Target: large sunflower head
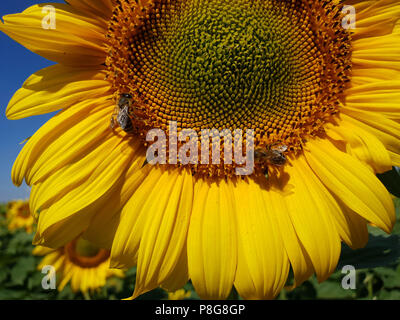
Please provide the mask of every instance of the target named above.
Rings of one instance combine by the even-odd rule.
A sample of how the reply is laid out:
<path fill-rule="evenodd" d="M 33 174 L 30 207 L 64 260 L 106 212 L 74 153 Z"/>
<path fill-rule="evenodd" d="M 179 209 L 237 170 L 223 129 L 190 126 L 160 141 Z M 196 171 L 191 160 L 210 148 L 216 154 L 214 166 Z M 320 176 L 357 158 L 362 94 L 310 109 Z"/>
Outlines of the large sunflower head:
<path fill-rule="evenodd" d="M 107 278 L 114 276 L 123 277 L 125 273 L 121 270 L 109 269 L 110 257 L 109 250 L 102 249 L 80 237 L 66 244 L 66 245 L 56 250 L 40 246 L 36 246 L 32 254 L 44 257 L 38 266 L 38 270 L 42 270 L 43 267 L 49 265 L 54 267 L 58 277 L 57 279 L 58 283 L 57 288 L 61 292 L 69 282 L 73 292 L 80 292 L 84 293 L 97 291 L 105 286 Z"/>
<path fill-rule="evenodd" d="M 125 268 L 138 265 L 134 297 L 159 286 L 175 291 L 191 280 L 201 298 L 227 298 L 234 285 L 241 297 L 252 299 L 273 298 L 281 291 L 292 269 L 296 286 L 315 273 L 322 282 L 336 269 L 342 240 L 353 248 L 364 247 L 368 238 L 367 225 L 372 224 L 390 233 L 395 220 L 392 198 L 376 176 L 400 164 L 400 32 L 399 28 L 400 4 L 389 0 L 353 1 L 325 0 L 207 0 L 69 0 L 67 4 L 53 4 L 44 11 L 42 5 L 32 6 L 20 14 L 6 16 L 0 29 L 29 49 L 58 63 L 32 75 L 10 101 L 6 114 L 11 120 L 62 109 L 29 139 L 15 162 L 12 173 L 13 182 L 19 186 L 24 179 L 32 187 L 30 206 L 32 212 L 40 212 L 35 243 L 55 248 L 65 245 L 83 232 L 84 237 L 97 245 L 111 250 L 112 267 Z M 237 175 L 237 170 L 247 164 L 243 153 L 255 159 L 252 174 Z M 155 165 L 148 157 L 150 149 L 157 158 L 166 160 Z M 233 150 L 242 152 L 230 162 L 226 155 Z"/>
<path fill-rule="evenodd" d="M 34 219 L 30 211 L 29 204 L 28 200 L 17 200 L 9 203 L 7 207 L 8 230 L 13 231 L 19 229 L 23 229 L 30 234 L 33 230 L 34 223 Z"/>

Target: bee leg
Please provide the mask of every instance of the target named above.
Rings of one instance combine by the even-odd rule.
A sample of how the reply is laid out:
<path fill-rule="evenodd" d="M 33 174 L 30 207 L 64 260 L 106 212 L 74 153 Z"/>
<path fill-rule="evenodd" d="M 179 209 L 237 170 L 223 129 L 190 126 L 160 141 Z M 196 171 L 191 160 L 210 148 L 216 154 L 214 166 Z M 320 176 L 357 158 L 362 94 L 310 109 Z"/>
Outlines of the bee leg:
<path fill-rule="evenodd" d="M 131 117 L 136 120 L 138 120 L 139 119 L 137 115 L 134 114 L 134 112 L 130 112 L 129 115 Z"/>
<path fill-rule="evenodd" d="M 136 119 L 138 118 L 136 114 L 134 112 L 135 109 L 131 107 L 129 107 L 128 110 L 128 115 L 133 118 Z"/>
<path fill-rule="evenodd" d="M 148 163 L 147 159 L 146 158 L 141 167 L 141 168 L 145 167 Z"/>
<path fill-rule="evenodd" d="M 269 177 L 268 167 L 263 173 L 266 179 L 267 179 L 268 181 Z"/>
<path fill-rule="evenodd" d="M 134 119 L 134 120 L 138 121 L 142 121 L 147 127 L 148 125 L 148 123 L 146 119 L 138 116 L 134 114 L 132 114 L 132 116 Z"/>
<path fill-rule="evenodd" d="M 118 108 L 116 108 L 118 107 L 114 108 L 113 114 L 111 115 L 110 126 L 111 129 L 114 129 L 116 125 L 116 118 L 118 114 Z"/>
<path fill-rule="evenodd" d="M 113 129 L 115 128 L 115 119 L 116 118 L 112 117 L 110 123 L 110 128 Z"/>

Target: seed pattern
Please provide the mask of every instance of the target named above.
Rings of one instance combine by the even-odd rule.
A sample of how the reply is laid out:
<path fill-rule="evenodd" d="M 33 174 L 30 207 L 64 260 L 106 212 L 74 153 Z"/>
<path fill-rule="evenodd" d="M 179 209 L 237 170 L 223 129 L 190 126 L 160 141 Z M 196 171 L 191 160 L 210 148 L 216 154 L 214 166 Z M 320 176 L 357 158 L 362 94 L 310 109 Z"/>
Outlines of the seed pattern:
<path fill-rule="evenodd" d="M 107 36 L 109 49 L 107 61 L 108 75 L 116 93 L 129 92 L 134 96 L 135 110 L 146 121 L 134 121 L 137 135 L 143 138 L 150 128 L 159 128 L 168 133 L 168 121 L 177 121 L 179 131 L 183 129 L 193 129 L 200 134 L 201 129 L 243 129 L 253 129 L 255 133 L 255 147 L 262 147 L 279 142 L 285 144 L 294 155 L 301 151 L 308 138 L 323 133 L 323 125 L 339 112 L 344 91 L 350 78 L 351 66 L 351 35 L 341 25 L 342 17 L 340 1 L 302 0 L 163 0 L 148 1 L 119 0 L 116 5 Z M 220 165 L 199 166 L 193 165 L 193 172 L 224 176 L 232 174 L 233 165 L 224 165 L 222 159 Z"/>

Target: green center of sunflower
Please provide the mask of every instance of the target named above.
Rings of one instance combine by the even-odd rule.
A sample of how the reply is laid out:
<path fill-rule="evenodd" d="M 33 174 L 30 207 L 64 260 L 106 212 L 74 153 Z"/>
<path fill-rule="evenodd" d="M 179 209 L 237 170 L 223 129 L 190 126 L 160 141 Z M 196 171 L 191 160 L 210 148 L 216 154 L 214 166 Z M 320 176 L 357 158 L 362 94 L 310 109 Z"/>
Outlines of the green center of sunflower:
<path fill-rule="evenodd" d="M 349 77 L 351 48 L 349 35 L 341 26 L 341 6 L 333 2 L 308 0 L 301 1 L 269 0 L 252 1 L 244 0 L 158 0 L 142 6 L 135 1 L 121 0 L 115 8 L 108 35 L 110 52 L 107 62 L 115 93 L 129 93 L 134 97 L 133 109 L 137 116 L 132 118 L 137 134 L 144 137 L 150 128 L 159 128 L 168 133 L 169 121 L 176 121 L 179 131 L 183 129 L 193 129 L 199 134 L 204 129 L 254 130 L 255 135 L 255 146 L 264 148 L 275 143 L 285 144 L 292 153 L 300 152 L 306 138 L 319 133 L 325 122 L 338 111 L 339 102 Z M 207 172 L 227 174 L 232 167 L 224 166 L 223 160 L 217 169 L 206 167 Z"/>
<path fill-rule="evenodd" d="M 76 242 L 75 250 L 78 255 L 85 257 L 92 257 L 96 256 L 99 253 L 100 249 L 88 241 L 81 238 L 79 238 Z"/>
<path fill-rule="evenodd" d="M 109 251 L 99 248 L 88 241 L 82 238 L 77 238 L 77 239 L 69 243 L 65 246 L 65 250 L 71 262 L 75 264 L 84 268 L 89 268 L 98 266 L 109 258 Z"/>
<path fill-rule="evenodd" d="M 134 80 L 138 81 L 140 92 L 149 104 L 157 105 L 159 97 L 167 97 L 159 104 L 168 108 L 168 112 L 159 112 L 159 120 L 163 122 L 168 121 L 171 116 L 177 116 L 179 128 L 214 128 L 218 129 L 255 128 L 263 127 L 262 120 L 290 110 L 292 94 L 285 94 L 292 89 L 295 94 L 303 93 L 299 89 L 299 74 L 302 68 L 292 51 L 290 40 L 290 30 L 280 28 L 276 23 L 270 23 L 276 19 L 274 10 L 255 10 L 249 2 L 229 4 L 218 2 L 203 2 L 194 7 L 169 8 L 176 16 L 179 11 L 182 17 L 170 21 L 156 20 L 156 31 L 144 31 L 136 36 L 133 42 L 135 46 L 133 61 Z M 146 59 L 139 58 L 146 55 Z"/>

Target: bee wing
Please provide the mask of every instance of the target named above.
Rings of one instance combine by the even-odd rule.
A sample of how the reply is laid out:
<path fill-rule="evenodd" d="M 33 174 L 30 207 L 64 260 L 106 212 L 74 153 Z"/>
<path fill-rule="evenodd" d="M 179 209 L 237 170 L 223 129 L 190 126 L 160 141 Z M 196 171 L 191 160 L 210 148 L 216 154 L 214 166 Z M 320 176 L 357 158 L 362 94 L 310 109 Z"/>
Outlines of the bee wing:
<path fill-rule="evenodd" d="M 128 117 L 129 113 L 129 107 L 126 105 L 122 107 L 117 116 L 117 120 L 120 121 L 120 119 L 126 119 L 124 118 Z"/>
<path fill-rule="evenodd" d="M 271 146 L 271 150 L 277 151 L 281 153 L 286 152 L 288 149 L 289 148 L 285 145 L 274 145 L 276 146 Z"/>
<path fill-rule="evenodd" d="M 111 129 L 115 129 L 114 128 L 116 124 L 116 117 L 118 116 L 119 108 L 117 105 L 114 109 L 113 113 L 111 117 L 110 124 Z"/>
<path fill-rule="evenodd" d="M 130 117 L 129 116 L 129 107 L 127 106 L 125 106 L 119 113 L 117 117 L 117 120 L 120 126 L 123 130 L 126 130 L 132 126 L 132 121 Z"/>

